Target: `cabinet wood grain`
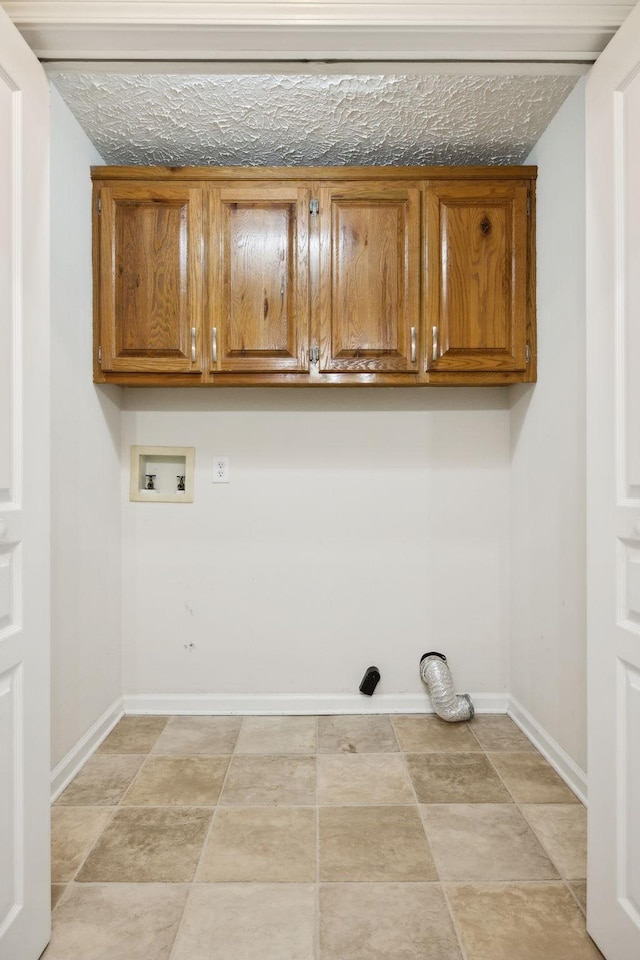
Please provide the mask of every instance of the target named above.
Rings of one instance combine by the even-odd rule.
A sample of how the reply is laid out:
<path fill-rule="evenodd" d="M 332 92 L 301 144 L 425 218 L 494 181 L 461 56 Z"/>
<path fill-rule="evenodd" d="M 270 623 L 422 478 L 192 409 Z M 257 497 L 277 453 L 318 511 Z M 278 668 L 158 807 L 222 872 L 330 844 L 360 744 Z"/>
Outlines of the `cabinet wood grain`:
<path fill-rule="evenodd" d="M 125 182 L 103 187 L 98 194 L 99 214 L 98 218 L 99 275 L 96 279 L 101 323 L 100 339 L 102 371 L 176 372 L 199 374 L 202 370 L 201 332 L 203 271 L 202 266 L 203 194 L 201 187 L 184 184 L 129 184 Z"/>
<path fill-rule="evenodd" d="M 536 380 L 535 255 L 535 167 L 116 168 L 92 168 L 94 184 L 94 380 L 128 385 L 282 386 L 498 385 Z"/>
<path fill-rule="evenodd" d="M 320 320 L 319 325 L 320 371 L 401 372 L 417 369 L 417 334 L 419 321 L 420 267 L 420 187 L 391 182 L 387 184 L 335 184 L 321 187 L 319 193 L 320 237 Z"/>
<path fill-rule="evenodd" d="M 304 371 L 308 365 L 309 309 L 308 263 L 308 227 L 309 191 L 295 186 L 253 188 L 229 186 L 210 190 L 210 196 L 208 314 L 211 318 L 210 369 L 215 372 L 239 371 L 256 372 Z"/>
<path fill-rule="evenodd" d="M 428 185 L 425 231 L 427 237 L 426 308 L 427 328 L 431 335 L 426 360 L 427 369 L 441 371 L 524 371 L 526 366 L 527 274 L 527 208 L 529 188 L 526 182 L 490 183 L 462 183 L 453 181 Z"/>

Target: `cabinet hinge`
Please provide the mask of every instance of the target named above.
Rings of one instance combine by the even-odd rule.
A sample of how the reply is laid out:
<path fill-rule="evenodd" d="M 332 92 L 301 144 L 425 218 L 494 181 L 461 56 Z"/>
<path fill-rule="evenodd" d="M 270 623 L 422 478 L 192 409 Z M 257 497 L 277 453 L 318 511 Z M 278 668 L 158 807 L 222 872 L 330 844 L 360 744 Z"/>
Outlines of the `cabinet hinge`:
<path fill-rule="evenodd" d="M 102 348 L 100 345 L 98 348 L 98 363 L 101 367 L 102 359 Z"/>
<path fill-rule="evenodd" d="M 314 216 L 319 214 L 319 200 L 315 199 L 312 199 L 309 204 L 310 214 Z"/>
<path fill-rule="evenodd" d="M 100 215 L 102 210 L 101 198 L 98 194 L 96 205 L 97 207 L 97 211 L 98 215 Z"/>
<path fill-rule="evenodd" d="M 529 217 L 531 214 L 531 196 L 529 192 L 527 194 L 527 201 L 526 206 L 527 216 Z"/>
<path fill-rule="evenodd" d="M 311 364 L 319 364 L 319 348 L 316 344 L 310 348 L 310 354 L 309 352 L 310 359 Z"/>

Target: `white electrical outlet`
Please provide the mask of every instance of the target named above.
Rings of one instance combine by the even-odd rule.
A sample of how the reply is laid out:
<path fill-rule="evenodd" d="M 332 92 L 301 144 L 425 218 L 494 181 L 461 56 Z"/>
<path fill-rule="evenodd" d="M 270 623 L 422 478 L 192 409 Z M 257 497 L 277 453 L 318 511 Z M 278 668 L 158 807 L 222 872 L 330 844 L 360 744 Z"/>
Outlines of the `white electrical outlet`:
<path fill-rule="evenodd" d="M 230 479 L 229 462 L 229 456 L 214 456 L 213 483 L 229 483 Z"/>

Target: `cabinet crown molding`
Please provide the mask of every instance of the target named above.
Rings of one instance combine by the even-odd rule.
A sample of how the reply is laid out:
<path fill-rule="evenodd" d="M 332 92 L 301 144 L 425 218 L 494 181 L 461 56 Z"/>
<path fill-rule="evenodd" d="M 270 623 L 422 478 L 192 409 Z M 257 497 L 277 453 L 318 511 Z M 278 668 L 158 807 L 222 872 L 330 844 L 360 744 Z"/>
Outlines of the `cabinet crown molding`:
<path fill-rule="evenodd" d="M 100 166 L 90 167 L 93 181 L 111 180 L 148 181 L 266 181 L 365 181 L 397 181 L 474 180 L 503 180 L 537 179 L 537 167 L 532 165 L 487 167 L 483 166 L 336 166 L 314 167 L 289 166 L 285 167 L 207 166 L 181 167 L 159 166 Z"/>

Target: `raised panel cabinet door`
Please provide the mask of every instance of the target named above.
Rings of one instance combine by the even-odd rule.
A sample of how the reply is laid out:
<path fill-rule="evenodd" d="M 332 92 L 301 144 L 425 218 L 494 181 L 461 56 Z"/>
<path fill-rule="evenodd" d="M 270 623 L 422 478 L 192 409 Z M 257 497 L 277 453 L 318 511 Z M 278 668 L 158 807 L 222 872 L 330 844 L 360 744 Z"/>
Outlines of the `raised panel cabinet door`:
<path fill-rule="evenodd" d="M 208 304 L 207 314 L 211 318 L 210 337 L 210 368 L 213 373 L 233 372 L 261 373 L 306 371 L 308 366 L 309 318 L 309 191 L 296 185 L 266 185 L 256 187 L 240 185 L 213 187 L 210 191 L 210 250 Z"/>
<path fill-rule="evenodd" d="M 201 321 L 203 297 L 203 189 L 186 183 L 117 182 L 111 185 L 97 185 L 95 220 L 99 243 L 99 282 L 97 308 L 99 319 L 99 367 L 103 372 L 202 373 Z"/>
<path fill-rule="evenodd" d="M 526 369 L 528 267 L 527 262 L 528 238 L 529 183 L 525 181 L 489 182 L 452 181 L 427 184 L 426 193 L 426 291 L 427 369 L 433 371 L 518 371 Z"/>
<path fill-rule="evenodd" d="M 347 183 L 326 185 L 319 189 L 320 246 L 320 286 L 319 293 L 320 371 L 367 373 L 417 371 L 420 283 L 420 189 L 417 185 L 381 181 L 377 183 Z"/>

